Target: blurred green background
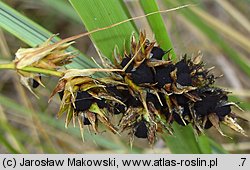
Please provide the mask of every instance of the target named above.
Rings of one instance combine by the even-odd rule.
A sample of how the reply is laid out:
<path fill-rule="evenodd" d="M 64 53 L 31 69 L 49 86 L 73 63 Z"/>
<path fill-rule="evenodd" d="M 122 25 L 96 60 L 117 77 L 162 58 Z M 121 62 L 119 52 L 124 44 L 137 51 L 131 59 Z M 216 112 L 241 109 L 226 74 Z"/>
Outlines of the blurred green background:
<path fill-rule="evenodd" d="M 65 38 L 73 35 L 103 27 L 108 26 L 131 17 L 140 16 L 153 11 L 169 9 L 187 4 L 196 5 L 163 14 L 159 14 L 129 22 L 107 30 L 96 33 L 90 36 L 79 39 L 71 50 L 79 49 L 78 58 L 68 67 L 73 68 L 82 68 L 97 67 L 89 57 L 97 58 L 96 47 L 103 54 L 112 60 L 112 52 L 116 44 L 123 52 L 123 44 L 129 45 L 129 39 L 132 32 L 138 35 L 138 30 L 145 30 L 150 41 L 156 39 L 159 45 L 166 50 L 170 48 L 174 49 L 172 54 L 178 60 L 185 52 L 190 56 L 194 55 L 200 50 L 204 55 L 203 60 L 207 63 L 207 67 L 215 66 L 213 73 L 218 76 L 225 75 L 217 80 L 216 85 L 231 90 L 230 100 L 236 102 L 245 110 L 244 112 L 234 109 L 233 111 L 250 121 L 250 6 L 250 0 L 178 0 L 174 1 L 170 0 L 86 0 L 42 0 L 38 1 L 32 0 L 2 0 L 0 4 L 0 63 L 8 62 L 14 59 L 15 52 L 21 47 L 35 46 L 41 43 L 53 33 L 60 33 L 60 38 Z M 46 88 L 39 87 L 36 92 L 41 99 L 37 99 L 19 83 L 18 77 L 14 71 L 4 71 L 0 70 L 0 153 L 250 153 L 250 139 L 222 126 L 223 131 L 234 139 L 229 139 L 221 136 L 216 130 L 212 128 L 206 131 L 206 136 L 196 137 L 190 127 L 179 127 L 175 125 L 176 134 L 171 138 L 166 135 L 159 136 L 158 140 L 153 147 L 149 147 L 146 140 L 136 139 L 131 150 L 128 139 L 125 132 L 121 137 L 105 132 L 97 135 L 89 133 L 89 129 L 85 128 L 85 142 L 82 141 L 79 129 L 71 125 L 68 129 L 64 129 L 64 118 L 56 119 L 55 115 L 59 107 L 59 97 L 55 97 L 51 104 L 47 102 L 51 91 L 57 83 L 57 79 L 44 76 L 42 78 Z M 239 122 L 250 136 L 249 122 L 240 121 Z"/>

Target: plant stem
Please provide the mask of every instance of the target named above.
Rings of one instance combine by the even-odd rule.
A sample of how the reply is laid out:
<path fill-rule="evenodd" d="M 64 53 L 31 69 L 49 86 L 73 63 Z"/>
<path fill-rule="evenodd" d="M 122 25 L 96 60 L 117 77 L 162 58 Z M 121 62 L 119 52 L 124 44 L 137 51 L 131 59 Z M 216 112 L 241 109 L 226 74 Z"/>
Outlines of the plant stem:
<path fill-rule="evenodd" d="M 29 72 L 38 73 L 54 76 L 58 77 L 62 77 L 64 74 L 64 73 L 57 71 L 44 69 L 42 68 L 38 68 L 29 66 L 23 67 L 25 68 L 18 69 L 16 68 L 14 63 L 9 63 L 7 64 L 0 64 L 0 70 L 8 69 L 15 70 L 19 70 Z"/>

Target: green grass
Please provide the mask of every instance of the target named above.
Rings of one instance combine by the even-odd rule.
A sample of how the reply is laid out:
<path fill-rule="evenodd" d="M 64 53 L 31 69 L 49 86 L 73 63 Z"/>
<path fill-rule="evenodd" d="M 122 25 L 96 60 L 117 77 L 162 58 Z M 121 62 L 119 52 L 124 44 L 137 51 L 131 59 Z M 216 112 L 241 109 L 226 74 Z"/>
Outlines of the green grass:
<path fill-rule="evenodd" d="M 154 15 L 148 16 L 147 19 L 154 34 L 155 34 L 155 38 L 160 46 L 162 48 L 166 50 L 172 49 L 170 52 L 171 55 L 174 60 L 176 57 L 172 43 L 167 31 L 166 28 L 163 18 L 162 19 L 161 14 L 156 14 Z M 141 6 L 145 13 L 146 14 L 153 12 L 160 10 L 159 9 L 157 2 L 154 0 L 140 0 L 140 2 Z"/>
<path fill-rule="evenodd" d="M 123 9 L 125 6 L 122 1 L 112 0 L 98 0 L 94 1 L 90 0 L 81 1 L 75 0 L 69 0 L 79 15 L 83 22 L 86 29 L 90 31 L 100 28 L 106 27 L 124 20 L 128 18 L 126 10 Z M 127 48 L 130 46 L 129 41 L 133 31 L 137 35 L 137 31 L 132 22 L 128 22 L 118 26 L 102 31 L 90 35 L 91 39 L 98 49 L 107 57 L 112 60 L 114 59 L 112 55 L 116 45 L 122 54 L 124 50 L 124 42 Z M 102 11 L 99 10 L 102 9 Z"/>
<path fill-rule="evenodd" d="M 53 34 L 38 24 L 23 15 L 17 11 L 8 6 L 4 3 L 0 1 L 0 21 L 1 19 L 0 25 L 3 29 L 9 32 L 19 39 L 32 47 L 34 47 L 42 43 L 47 39 Z M 86 56 L 81 53 L 76 49 L 72 47 L 67 50 L 71 51 L 75 51 L 79 54 L 76 58 L 74 63 L 69 66 L 69 67 L 74 68 L 91 68 L 96 67 L 96 66 L 89 57 Z M 61 39 L 57 36 L 53 38 L 54 42 L 59 40 Z"/>
<path fill-rule="evenodd" d="M 5 110 L 3 115 L 7 115 L 7 120 L 1 119 L 0 131 L 4 133 L 0 138 L 1 145 L 10 153 L 29 153 L 33 147 L 35 151 L 39 153 L 45 152 L 46 153 L 84 153 L 84 150 L 77 150 L 76 147 L 80 148 L 84 145 L 81 141 L 81 136 L 78 129 L 71 127 L 65 130 L 64 125 L 63 118 L 57 120 L 50 111 L 39 108 L 35 111 L 30 111 L 30 108 L 11 98 L 6 95 L 0 94 L 0 103 Z M 54 10 L 72 22 L 83 25 L 89 31 L 109 26 L 118 22 L 123 21 L 131 17 L 127 4 L 120 0 L 86 0 L 82 1 L 76 0 L 64 1 L 60 0 L 54 1 L 43 0 L 38 3 Z M 52 33 L 30 19 L 24 16 L 21 11 L 18 11 L 10 7 L 3 2 L 0 2 L 0 27 L 27 44 L 33 47 L 47 39 Z M 230 38 L 228 41 L 223 35 L 223 29 L 219 29 L 208 24 L 205 19 L 191 8 L 186 8 L 180 10 L 174 11 L 172 15 L 181 15 L 188 22 L 202 32 L 219 51 L 227 56 L 230 61 L 234 62 L 241 71 L 249 76 L 250 72 L 249 62 L 242 57 L 240 50 L 232 47 Z M 170 149 L 172 153 L 226 153 L 219 143 L 204 135 L 197 137 L 190 126 L 184 127 L 174 124 L 175 135 L 162 135 L 166 145 Z M 122 54 L 125 49 L 129 51 L 129 44 L 131 35 L 133 32 L 138 36 L 138 30 L 144 30 L 136 26 L 135 22 L 131 21 L 122 24 L 118 26 L 94 33 L 90 35 L 92 42 L 100 51 L 104 55 L 113 61 L 113 51 L 116 45 Z M 92 146 L 98 152 L 103 150 L 108 152 L 123 153 L 143 153 L 144 149 L 143 146 L 135 145 L 132 151 L 126 140 L 115 137 L 111 139 L 102 136 L 92 135 L 86 131 L 85 135 L 88 144 Z M 172 48 L 171 54 L 175 59 L 180 55 L 175 53 L 176 44 L 173 46 L 172 41 L 168 32 L 166 25 L 172 25 L 171 20 L 164 20 L 160 14 L 156 14 L 147 17 L 150 27 L 154 34 L 157 41 L 162 48 L 166 50 Z M 8 119 L 15 119 L 9 112 L 13 112 L 27 119 L 32 115 L 36 115 L 48 136 L 49 140 L 43 133 L 42 129 L 38 129 L 38 136 L 39 144 L 32 138 L 31 144 L 27 144 L 26 140 L 33 128 L 27 125 L 20 129 L 14 126 Z M 86 54 L 78 51 L 79 55 L 69 67 L 72 68 L 92 68 L 96 66 L 89 58 Z M 145 14 L 159 10 L 158 1 L 151 0 L 140 0 L 140 6 Z M 198 1 L 184 0 L 186 1 L 163 1 L 165 5 L 160 7 L 166 9 L 189 3 L 193 3 Z M 245 100 L 242 105 L 247 111 L 250 105 L 248 100 Z M 201 3 L 196 7 L 206 13 Z M 57 137 L 56 132 L 62 132 L 63 139 Z M 233 95 L 230 100 L 239 101 Z M 56 37 L 52 41 L 58 41 L 60 37 Z M 71 46 L 70 51 L 78 50 Z M 67 146 L 74 142 L 75 146 Z M 243 51 L 244 54 L 249 54 L 248 51 Z M 49 95 L 49 91 L 43 95 Z M 11 138 L 5 138 L 5 136 L 11 136 Z M 51 134 L 49 129 L 52 129 Z"/>

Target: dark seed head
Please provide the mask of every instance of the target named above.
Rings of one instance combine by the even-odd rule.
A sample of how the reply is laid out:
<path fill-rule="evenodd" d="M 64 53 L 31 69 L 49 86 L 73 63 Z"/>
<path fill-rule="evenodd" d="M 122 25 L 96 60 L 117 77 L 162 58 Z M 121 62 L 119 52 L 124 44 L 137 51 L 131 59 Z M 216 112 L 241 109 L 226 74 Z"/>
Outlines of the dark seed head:
<path fill-rule="evenodd" d="M 124 97 L 123 93 L 121 92 L 123 91 L 119 91 L 115 86 L 107 86 L 106 89 L 107 91 L 113 95 L 113 96 L 118 97 L 119 100 L 122 100 Z"/>
<path fill-rule="evenodd" d="M 64 93 L 64 91 L 59 91 L 61 92 L 58 92 L 60 99 L 62 100 Z"/>
<path fill-rule="evenodd" d="M 177 101 L 178 105 L 182 106 L 187 105 L 187 104 L 190 100 L 188 98 L 181 94 L 176 94 L 174 95 Z"/>
<path fill-rule="evenodd" d="M 172 83 L 173 82 L 170 76 L 170 73 L 174 70 L 174 66 L 172 64 L 167 66 L 157 67 L 155 69 L 156 73 L 155 78 L 155 82 L 158 84 L 156 85 L 158 88 L 162 88 L 165 84 L 170 83 Z"/>
<path fill-rule="evenodd" d="M 199 101 L 194 104 L 194 108 L 195 108 L 197 114 L 200 115 L 204 116 L 210 113 L 216 112 L 215 111 L 216 106 L 219 101 L 219 100 L 218 96 L 207 96 L 204 98 L 202 98 L 202 101 Z"/>
<path fill-rule="evenodd" d="M 174 121 L 175 121 L 180 125 L 185 126 L 184 122 L 183 121 L 180 116 L 176 113 L 173 113 L 173 117 Z M 184 119 L 184 121 L 185 121 L 185 120 Z"/>
<path fill-rule="evenodd" d="M 117 115 L 125 112 L 125 106 L 121 104 L 117 103 L 116 103 L 114 107 L 114 114 Z"/>
<path fill-rule="evenodd" d="M 152 57 L 153 58 L 159 60 L 161 60 L 164 55 L 165 55 L 165 51 L 162 51 L 164 50 L 158 47 L 153 47 L 151 51 Z"/>
<path fill-rule="evenodd" d="M 148 102 L 152 102 L 153 103 L 155 108 L 158 110 L 160 110 L 163 106 L 164 108 L 164 105 L 162 106 L 159 100 L 156 95 L 155 95 L 151 93 L 147 93 L 146 101 Z M 162 97 L 160 93 L 159 95 L 160 99 L 163 104 L 166 103 L 164 97 L 163 95 Z"/>
<path fill-rule="evenodd" d="M 104 99 L 98 100 L 100 99 L 96 99 L 96 102 L 99 108 L 102 108 L 100 109 L 107 107 L 108 105 L 105 101 Z"/>
<path fill-rule="evenodd" d="M 124 103 L 129 107 L 130 106 L 134 107 L 138 107 L 142 106 L 142 104 L 140 100 L 136 98 L 131 95 L 129 95 L 127 101 Z"/>
<path fill-rule="evenodd" d="M 34 79 L 32 79 L 32 86 L 33 88 L 37 88 L 40 84 Z M 41 80 L 41 75 L 39 75 L 39 79 Z"/>
<path fill-rule="evenodd" d="M 144 61 L 140 66 L 136 68 L 136 70 L 131 72 L 132 74 L 132 80 L 135 84 L 139 85 L 137 84 L 150 83 L 154 83 L 154 75 L 151 68 L 147 66 L 146 62 Z"/>
<path fill-rule="evenodd" d="M 88 118 L 84 117 L 83 118 L 83 124 L 86 125 L 90 125 L 91 123 Z"/>
<path fill-rule="evenodd" d="M 139 138 L 147 138 L 148 136 L 148 130 L 146 124 L 146 122 L 142 120 L 142 121 L 139 122 L 135 124 L 134 129 L 135 127 L 135 131 L 134 135 Z"/>
<path fill-rule="evenodd" d="M 32 79 L 32 86 L 33 88 L 37 88 L 40 84 L 34 79 Z"/>
<path fill-rule="evenodd" d="M 132 58 L 127 57 L 123 58 L 123 59 L 120 65 L 124 68 L 131 59 Z M 132 71 L 134 63 L 132 62 L 125 71 L 126 73 L 130 73 Z"/>
<path fill-rule="evenodd" d="M 186 73 L 182 73 L 178 75 L 177 78 L 177 83 L 178 83 L 183 86 L 191 86 L 192 84 L 192 80 L 190 74 Z"/>
<path fill-rule="evenodd" d="M 93 99 L 94 99 L 88 92 L 84 91 L 78 91 L 76 97 L 75 101 L 76 111 L 84 111 L 90 108 L 90 107 L 94 101 Z"/>
<path fill-rule="evenodd" d="M 211 122 L 208 120 L 207 120 L 205 124 L 204 128 L 207 129 L 211 128 L 213 126 Z"/>
<path fill-rule="evenodd" d="M 190 73 L 190 70 L 188 65 L 185 61 L 184 59 L 176 63 L 176 65 L 175 65 L 177 69 L 177 76 L 179 76 L 179 74 L 184 73 Z"/>
<path fill-rule="evenodd" d="M 222 119 L 227 115 L 231 113 L 231 108 L 228 104 L 228 106 L 218 107 L 215 109 L 215 112 L 220 119 L 220 120 L 224 120 Z"/>

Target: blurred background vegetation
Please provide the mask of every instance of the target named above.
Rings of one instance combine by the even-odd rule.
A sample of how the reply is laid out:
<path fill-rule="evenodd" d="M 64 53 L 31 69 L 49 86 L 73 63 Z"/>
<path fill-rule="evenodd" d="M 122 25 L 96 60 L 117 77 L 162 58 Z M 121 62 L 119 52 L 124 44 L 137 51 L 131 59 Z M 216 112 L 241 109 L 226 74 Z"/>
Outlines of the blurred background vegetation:
<path fill-rule="evenodd" d="M 213 73 L 218 76 L 222 74 L 225 76 L 217 80 L 216 85 L 231 90 L 230 100 L 236 102 L 245 110 L 244 112 L 234 109 L 233 111 L 250 121 L 250 6 L 250 0 L 178 0 L 123 0 L 69 0 L 42 0 L 38 1 L 32 0 L 1 0 L 0 5 L 0 63 L 8 62 L 14 59 L 14 55 L 18 48 L 23 47 L 35 46 L 43 41 L 53 33 L 60 33 L 60 38 L 65 38 L 83 32 L 110 25 L 134 16 L 139 16 L 152 11 L 168 9 L 187 4 L 196 4 L 194 6 L 159 15 L 159 14 L 131 22 L 94 34 L 90 37 L 85 37 L 78 40 L 74 47 L 80 51 L 79 56 L 69 67 L 74 68 L 81 68 L 96 67 L 89 57 L 98 57 L 95 46 L 106 56 L 112 60 L 112 51 L 117 44 L 122 51 L 124 41 L 128 43 L 132 32 L 138 33 L 138 30 L 145 30 L 150 40 L 156 39 L 161 47 L 165 49 L 173 48 L 177 59 L 185 53 L 191 56 L 201 50 L 204 56 L 203 60 L 207 63 L 207 67 L 215 66 Z M 47 102 L 51 91 L 57 82 L 56 78 L 44 76 L 42 78 L 46 88 L 39 87 L 36 92 L 41 99 L 37 99 L 19 83 L 18 77 L 14 71 L 0 71 L 0 153 L 250 153 L 250 139 L 222 126 L 223 131 L 234 139 L 229 139 L 221 136 L 216 130 L 212 128 L 206 131 L 206 136 L 196 137 L 190 127 L 175 127 L 176 133 L 173 137 L 161 136 L 153 147 L 149 147 L 146 140 L 136 139 L 131 150 L 125 133 L 122 137 L 106 132 L 97 135 L 89 133 L 86 128 L 84 144 L 82 141 L 79 129 L 71 125 L 68 129 L 64 129 L 64 118 L 56 119 L 55 115 L 59 107 L 59 97 L 55 97 L 51 104 Z M 250 136 L 249 122 L 240 121 L 248 136 Z M 54 40 L 58 40 L 57 36 Z M 72 46 L 71 50 L 75 50 Z"/>

